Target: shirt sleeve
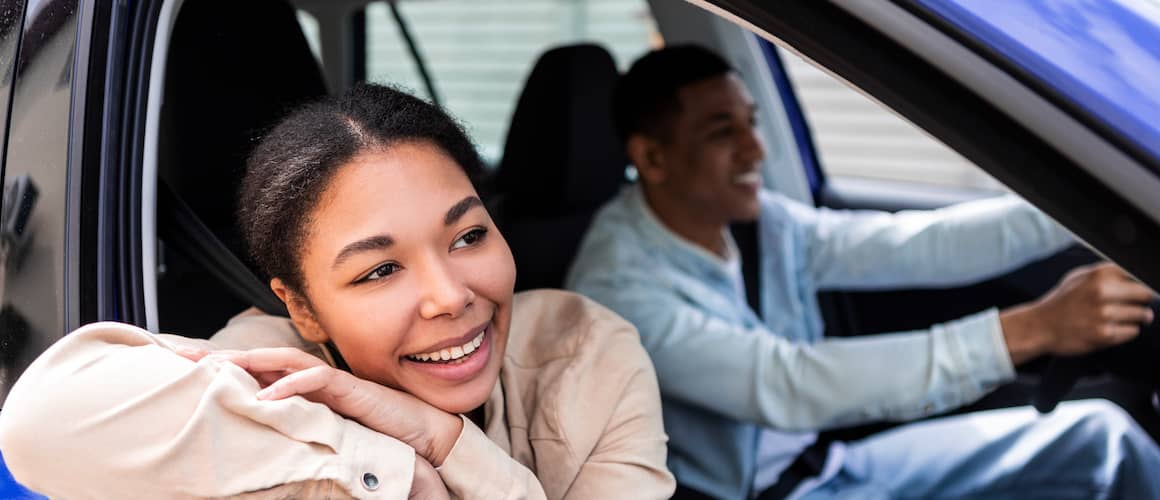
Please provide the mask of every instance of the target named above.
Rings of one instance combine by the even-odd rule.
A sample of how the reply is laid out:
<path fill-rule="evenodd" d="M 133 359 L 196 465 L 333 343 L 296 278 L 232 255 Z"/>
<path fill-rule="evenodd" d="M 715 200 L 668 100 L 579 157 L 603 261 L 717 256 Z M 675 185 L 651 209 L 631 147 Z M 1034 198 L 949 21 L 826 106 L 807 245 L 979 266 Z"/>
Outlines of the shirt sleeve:
<path fill-rule="evenodd" d="M 920 331 L 828 340 L 812 344 L 793 342 L 762 329 L 748 330 L 714 317 L 657 286 L 647 290 L 623 284 L 615 288 L 585 290 L 635 324 L 654 363 L 663 395 L 735 418 L 783 430 L 808 431 L 880 420 L 907 420 L 968 404 L 1015 376 L 1005 345 L 995 309 Z"/>
<path fill-rule="evenodd" d="M 803 248 L 808 270 L 819 289 L 867 289 L 915 286 L 937 287 L 966 284 L 994 277 L 1061 250 L 1075 241 L 1071 234 L 1041 212 L 1017 197 L 1010 195 L 963 203 L 935 210 L 915 210 L 896 213 L 818 209 L 787 199 L 782 204 L 802 230 Z"/>
<path fill-rule="evenodd" d="M 0 445 L 14 477 L 31 488 L 56 498 L 92 497 L 95 491 L 112 498 L 205 498 L 278 490 L 280 485 L 295 485 L 312 492 L 328 491 L 311 485 L 337 484 L 342 490 L 333 496 L 381 499 L 405 499 L 409 495 L 415 460 L 413 449 L 396 440 L 341 417 L 324 406 L 299 397 L 276 401 L 259 401 L 254 396 L 260 386 L 238 366 L 208 358 L 196 363 L 174 354 L 171 342 L 130 325 L 98 323 L 83 327 L 59 341 L 35 361 L 13 387 L 0 418 Z"/>

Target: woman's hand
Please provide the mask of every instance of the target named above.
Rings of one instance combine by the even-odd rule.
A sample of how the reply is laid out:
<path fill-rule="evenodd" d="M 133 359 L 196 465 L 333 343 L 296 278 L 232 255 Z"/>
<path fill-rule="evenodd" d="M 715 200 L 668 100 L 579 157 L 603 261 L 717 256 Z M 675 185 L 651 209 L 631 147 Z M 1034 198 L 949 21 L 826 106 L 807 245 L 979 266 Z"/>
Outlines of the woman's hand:
<path fill-rule="evenodd" d="M 264 348 L 245 351 L 200 351 L 193 349 L 179 349 L 177 353 L 196 362 L 206 357 L 230 362 L 248 371 L 264 388 L 257 393 L 258 400 L 278 400 L 298 395 L 327 406 L 336 413 L 352 419 L 367 427 L 400 440 L 412 447 L 428 463 L 437 466 L 446 458 L 462 431 L 462 418 L 440 410 L 406 393 L 358 377 L 330 366 L 320 359 L 297 348 Z"/>

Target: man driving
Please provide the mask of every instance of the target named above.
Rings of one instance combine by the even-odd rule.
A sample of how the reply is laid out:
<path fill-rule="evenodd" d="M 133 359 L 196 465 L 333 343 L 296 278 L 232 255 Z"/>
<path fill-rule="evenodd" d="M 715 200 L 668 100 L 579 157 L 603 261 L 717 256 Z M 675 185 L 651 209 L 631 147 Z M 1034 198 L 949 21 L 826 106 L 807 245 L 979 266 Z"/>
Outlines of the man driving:
<path fill-rule="evenodd" d="M 1160 498 L 1160 450 L 1129 416 L 1109 402 L 1068 402 L 1046 417 L 1027 407 L 983 412 L 913 423 L 852 443 L 817 443 L 818 430 L 884 420 L 912 420 L 967 405 L 1015 377 L 1015 366 L 1045 354 L 1076 355 L 1129 341 L 1152 319 L 1153 292 L 1110 263 L 1075 270 L 1040 300 L 1002 310 L 993 309 L 918 331 L 825 340 L 817 291 L 959 286 L 997 276 L 1057 252 L 1074 242 L 1069 234 L 1037 210 L 1013 196 L 987 199 L 929 211 L 882 212 L 821 210 L 762 189 L 760 168 L 766 152 L 755 130 L 756 111 L 751 96 L 726 60 L 696 46 L 671 46 L 645 55 L 621 78 L 614 97 L 614 115 L 626 151 L 640 177 L 597 213 L 568 276 L 567 286 L 605 304 L 635 324 L 656 367 L 663 399 L 671 469 L 684 488 L 715 498 L 921 498 L 1092 497 Z M 731 223 L 757 221 L 759 305 L 749 307 L 738 248 L 729 231 Z"/>

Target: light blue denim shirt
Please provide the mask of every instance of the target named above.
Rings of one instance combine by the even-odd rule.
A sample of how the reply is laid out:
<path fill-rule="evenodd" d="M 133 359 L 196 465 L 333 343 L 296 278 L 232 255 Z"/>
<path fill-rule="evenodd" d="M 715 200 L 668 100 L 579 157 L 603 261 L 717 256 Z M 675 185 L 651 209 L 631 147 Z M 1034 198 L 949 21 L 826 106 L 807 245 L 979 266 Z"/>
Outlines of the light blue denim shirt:
<path fill-rule="evenodd" d="M 638 186 L 629 186 L 599 212 L 584 239 L 566 285 L 611 308 L 636 325 L 656 367 L 664 405 L 664 421 L 670 438 L 669 465 L 680 483 L 722 498 L 745 498 L 753 485 L 761 428 L 786 433 L 786 458 L 796 455 L 810 440 L 792 438 L 821 429 L 880 420 L 908 420 L 968 404 L 1015 376 L 995 309 L 923 330 L 872 336 L 822 340 L 823 325 L 815 293 L 827 289 L 866 290 L 905 287 L 945 287 L 985 280 L 1057 251 L 1074 241 L 1069 234 L 1037 210 L 1011 195 L 931 211 L 885 212 L 819 210 L 771 192 L 761 192 L 760 236 L 762 320 L 750 310 L 727 262 L 669 231 L 649 209 Z"/>

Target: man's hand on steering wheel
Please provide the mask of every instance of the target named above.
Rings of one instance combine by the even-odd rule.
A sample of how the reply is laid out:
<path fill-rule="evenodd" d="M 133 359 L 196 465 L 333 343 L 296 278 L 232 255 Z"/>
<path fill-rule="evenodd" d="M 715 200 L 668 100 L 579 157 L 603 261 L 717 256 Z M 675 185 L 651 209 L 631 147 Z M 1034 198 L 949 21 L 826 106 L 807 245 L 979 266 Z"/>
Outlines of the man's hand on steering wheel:
<path fill-rule="evenodd" d="M 1156 319 L 1150 304 L 1156 297 L 1156 293 L 1130 276 L 1115 264 L 1101 263 L 1075 269 L 1063 278 L 1059 284 L 1037 301 L 1010 308 L 1001 313 L 1000 321 L 1013 363 L 1020 364 L 1044 354 L 1064 356 L 1076 356 L 1129 341 L 1139 335 L 1141 326 L 1150 324 Z"/>

